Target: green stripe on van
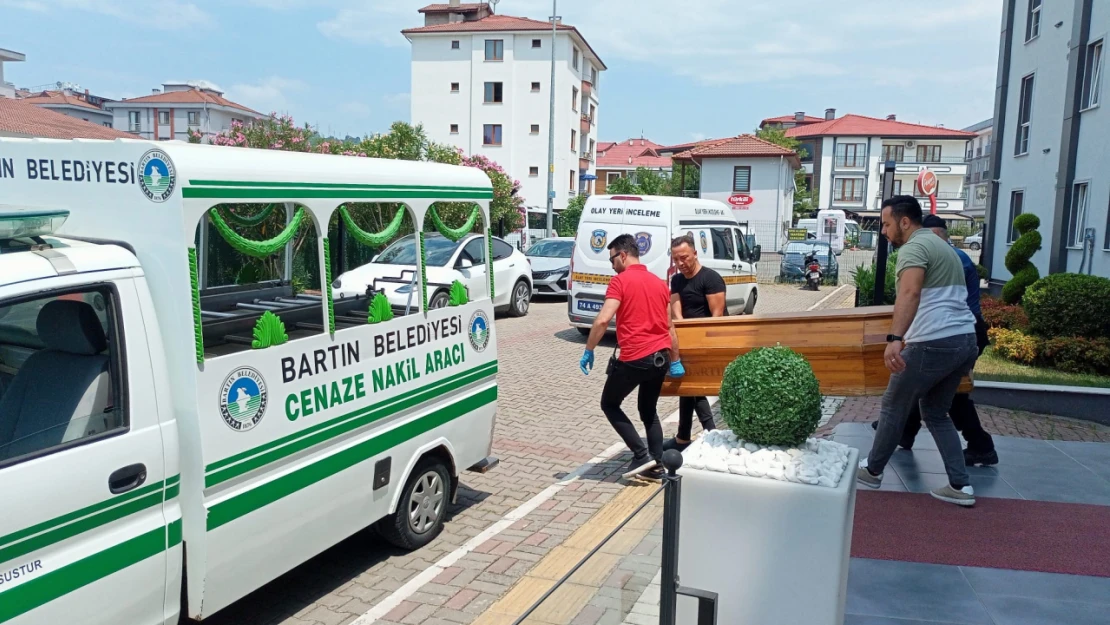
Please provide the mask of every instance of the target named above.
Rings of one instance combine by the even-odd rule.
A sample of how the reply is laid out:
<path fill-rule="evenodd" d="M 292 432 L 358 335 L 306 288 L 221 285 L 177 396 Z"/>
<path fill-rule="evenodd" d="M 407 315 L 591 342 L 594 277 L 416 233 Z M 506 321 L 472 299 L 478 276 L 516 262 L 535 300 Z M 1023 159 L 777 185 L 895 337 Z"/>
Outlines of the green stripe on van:
<path fill-rule="evenodd" d="M 316 444 L 409 408 L 497 373 L 496 361 L 463 372 L 414 390 L 401 396 L 395 397 L 379 405 L 371 405 L 332 419 L 213 463 L 207 466 L 206 487 L 210 487 Z"/>
<path fill-rule="evenodd" d="M 410 190 L 398 188 L 390 189 L 322 189 L 298 187 L 284 188 L 271 188 L 267 187 L 249 188 L 227 187 L 184 187 L 182 192 L 184 198 L 285 199 L 289 200 L 319 198 L 344 199 L 440 199 L 456 200 L 493 199 L 493 191 L 480 189 L 455 191 L 447 190 Z"/>
<path fill-rule="evenodd" d="M 6 622 L 98 580 L 165 551 L 167 538 L 167 527 L 157 528 L 0 593 L 0 623 Z"/>
<path fill-rule="evenodd" d="M 322 459 L 296 471 L 255 487 L 210 507 L 206 527 L 210 531 L 354 466 L 396 446 L 495 401 L 498 387 L 494 386 L 474 394 L 342 451 Z"/>

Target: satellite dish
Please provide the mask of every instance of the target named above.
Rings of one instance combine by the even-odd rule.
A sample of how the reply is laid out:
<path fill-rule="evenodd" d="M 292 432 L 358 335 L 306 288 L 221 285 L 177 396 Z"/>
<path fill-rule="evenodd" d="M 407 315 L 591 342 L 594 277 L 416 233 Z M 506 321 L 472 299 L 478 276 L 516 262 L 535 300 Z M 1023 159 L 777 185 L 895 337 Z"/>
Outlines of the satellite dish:
<path fill-rule="evenodd" d="M 496 7 L 500 0 L 488 0 L 492 12 L 496 12 Z"/>

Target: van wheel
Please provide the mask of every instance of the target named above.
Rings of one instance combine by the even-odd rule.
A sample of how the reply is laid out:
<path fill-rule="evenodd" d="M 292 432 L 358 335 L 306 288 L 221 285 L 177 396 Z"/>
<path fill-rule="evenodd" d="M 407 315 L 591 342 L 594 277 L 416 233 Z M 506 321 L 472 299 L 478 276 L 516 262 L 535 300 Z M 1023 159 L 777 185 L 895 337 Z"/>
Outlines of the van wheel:
<path fill-rule="evenodd" d="M 442 530 L 450 498 L 451 481 L 448 469 L 438 457 L 425 457 L 416 465 L 403 491 L 395 513 L 381 520 L 378 525 L 378 531 L 387 541 L 405 550 L 414 550 L 429 544 Z"/>
<path fill-rule="evenodd" d="M 528 314 L 531 296 L 531 289 L 526 280 L 522 279 L 517 281 L 512 290 L 510 304 L 508 312 L 509 316 L 516 317 L 522 317 Z"/>
<path fill-rule="evenodd" d="M 744 314 L 753 314 L 757 303 L 758 297 L 758 291 L 755 289 L 753 289 L 744 309 Z"/>
<path fill-rule="evenodd" d="M 429 301 L 429 310 L 441 309 L 447 307 L 449 300 L 449 296 L 447 292 L 441 291 L 437 291 Z"/>

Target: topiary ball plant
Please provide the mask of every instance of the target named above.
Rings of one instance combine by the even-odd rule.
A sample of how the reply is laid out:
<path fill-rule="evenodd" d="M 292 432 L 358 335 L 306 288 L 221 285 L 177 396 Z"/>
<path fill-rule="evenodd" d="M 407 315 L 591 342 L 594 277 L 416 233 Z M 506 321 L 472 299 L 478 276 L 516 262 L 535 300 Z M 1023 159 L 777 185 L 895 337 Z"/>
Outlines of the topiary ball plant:
<path fill-rule="evenodd" d="M 1005 257 L 1005 266 L 1013 277 L 1002 288 L 1002 299 L 1008 304 L 1019 304 L 1027 288 L 1041 278 L 1035 265 L 1030 262 L 1031 257 L 1041 248 L 1042 239 L 1040 234 L 1037 230 L 1040 224 L 1040 220 L 1035 214 L 1025 213 L 1014 219 L 1013 225 L 1020 235 L 1018 239 L 1014 242 Z"/>
<path fill-rule="evenodd" d="M 758 445 L 793 447 L 800 446 L 817 428 L 821 415 L 821 396 L 817 379 L 808 361 L 801 355 L 786 347 L 757 348 L 740 356 L 727 366 L 723 376 L 719 397 L 723 419 L 739 438 Z"/>

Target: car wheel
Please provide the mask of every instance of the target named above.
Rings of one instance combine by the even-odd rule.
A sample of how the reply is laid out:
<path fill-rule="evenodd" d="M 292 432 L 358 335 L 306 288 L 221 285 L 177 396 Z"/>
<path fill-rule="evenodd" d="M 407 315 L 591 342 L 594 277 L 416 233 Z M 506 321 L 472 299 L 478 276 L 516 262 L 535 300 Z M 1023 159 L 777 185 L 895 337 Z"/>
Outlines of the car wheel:
<path fill-rule="evenodd" d="M 522 317 L 527 315 L 530 303 L 531 293 L 531 289 L 526 280 L 520 279 L 514 285 L 511 296 L 508 314 L 514 317 Z"/>
<path fill-rule="evenodd" d="M 588 337 L 591 332 L 591 328 L 587 328 L 577 327 L 577 329 L 581 335 Z"/>
<path fill-rule="evenodd" d="M 974 243 L 969 244 L 969 249 L 976 251 L 980 250 L 981 246 L 979 243 L 978 243 L 972 242 Z"/>
<path fill-rule="evenodd" d="M 441 291 L 437 291 L 433 296 L 429 302 L 429 310 L 441 309 L 447 307 L 449 302 L 449 296 L 447 292 Z"/>
<path fill-rule="evenodd" d="M 395 513 L 382 519 L 377 526 L 378 531 L 386 540 L 400 548 L 411 551 L 427 545 L 442 531 L 450 498 L 451 479 L 448 469 L 442 460 L 434 456 L 424 458 L 417 464 L 403 490 Z"/>
<path fill-rule="evenodd" d="M 744 310 L 744 314 L 753 314 L 757 303 L 758 297 L 758 292 L 756 289 L 752 289 L 751 295 L 746 303 Z"/>

